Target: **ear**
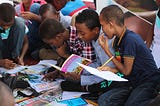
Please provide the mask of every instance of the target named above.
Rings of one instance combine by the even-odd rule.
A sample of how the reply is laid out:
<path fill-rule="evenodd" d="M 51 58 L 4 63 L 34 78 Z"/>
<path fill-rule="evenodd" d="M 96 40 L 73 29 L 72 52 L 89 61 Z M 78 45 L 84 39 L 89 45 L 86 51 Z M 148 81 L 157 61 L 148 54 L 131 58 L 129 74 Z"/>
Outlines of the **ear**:
<path fill-rule="evenodd" d="M 98 34 L 100 30 L 100 28 L 99 27 L 95 27 L 93 30 L 94 32 Z"/>
<path fill-rule="evenodd" d="M 112 21 L 109 21 L 109 27 L 112 28 L 113 28 L 114 24 Z"/>

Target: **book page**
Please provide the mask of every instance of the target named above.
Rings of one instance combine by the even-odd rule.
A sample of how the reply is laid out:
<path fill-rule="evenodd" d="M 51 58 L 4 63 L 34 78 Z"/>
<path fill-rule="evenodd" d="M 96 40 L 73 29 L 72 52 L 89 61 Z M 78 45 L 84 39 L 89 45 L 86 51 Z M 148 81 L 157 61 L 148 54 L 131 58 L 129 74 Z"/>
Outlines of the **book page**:
<path fill-rule="evenodd" d="M 84 69 L 92 74 L 105 79 L 107 80 L 118 81 L 128 81 L 128 80 L 120 77 L 116 74 L 109 71 L 101 71 L 95 68 L 84 65 L 80 63 L 76 63 L 79 65 L 84 68 Z"/>
<path fill-rule="evenodd" d="M 80 62 L 79 63 L 87 65 L 91 63 L 91 60 L 84 58 L 74 54 L 72 54 L 63 64 L 61 68 L 61 71 L 66 72 L 75 72 L 79 74 L 82 72 L 83 68 L 81 67 L 77 64 L 76 63 L 76 62 Z"/>
<path fill-rule="evenodd" d="M 26 69 L 27 69 L 27 66 L 23 66 L 19 65 L 13 69 L 8 69 L 1 67 L 0 68 L 0 73 L 2 73 L 5 72 L 3 73 L 13 74 L 17 73 Z"/>

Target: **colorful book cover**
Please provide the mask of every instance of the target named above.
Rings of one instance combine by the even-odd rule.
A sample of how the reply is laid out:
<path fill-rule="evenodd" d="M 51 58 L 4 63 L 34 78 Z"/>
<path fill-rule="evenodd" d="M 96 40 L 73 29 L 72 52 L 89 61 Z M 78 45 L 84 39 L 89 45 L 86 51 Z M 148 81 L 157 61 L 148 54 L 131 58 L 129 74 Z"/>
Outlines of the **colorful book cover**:
<path fill-rule="evenodd" d="M 62 67 L 57 66 L 53 64 L 48 63 L 48 64 L 58 70 L 66 73 L 67 72 L 76 72 L 77 74 L 81 74 L 83 70 L 84 69 L 75 62 L 77 62 L 85 65 L 89 65 L 91 62 L 91 60 L 89 59 L 84 58 L 80 56 L 73 54 L 70 56 L 69 56 L 63 64 Z"/>
<path fill-rule="evenodd" d="M 61 71 L 66 72 L 76 72 L 77 74 L 81 74 L 81 73 L 83 69 L 83 68 L 76 63 L 77 62 L 81 63 L 82 64 L 87 65 L 91 63 L 91 60 L 87 59 L 77 55 L 73 54 L 63 63 L 63 64 L 61 68 Z"/>

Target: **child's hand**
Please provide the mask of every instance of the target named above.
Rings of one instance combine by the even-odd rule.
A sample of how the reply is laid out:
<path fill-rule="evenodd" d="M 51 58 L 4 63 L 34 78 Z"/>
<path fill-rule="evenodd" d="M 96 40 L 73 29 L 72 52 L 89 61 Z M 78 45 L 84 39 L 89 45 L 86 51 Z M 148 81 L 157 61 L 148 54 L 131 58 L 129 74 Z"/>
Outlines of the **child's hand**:
<path fill-rule="evenodd" d="M 108 66 L 105 66 L 101 67 L 97 67 L 98 70 L 103 71 L 109 71 L 115 73 L 120 72 L 115 68 L 113 68 Z"/>
<path fill-rule="evenodd" d="M 55 71 L 47 73 L 47 75 L 46 73 L 42 79 L 42 80 L 49 81 L 47 80 L 51 81 L 55 80 L 57 77 L 58 79 L 59 73 L 56 69 Z"/>
<path fill-rule="evenodd" d="M 108 66 L 104 66 L 102 67 L 97 67 L 97 69 L 103 71 L 108 71 L 112 69 Z"/>
<path fill-rule="evenodd" d="M 24 63 L 23 58 L 18 57 L 16 60 L 16 62 L 20 65 L 24 65 Z"/>
<path fill-rule="evenodd" d="M 98 41 L 101 47 L 105 50 L 109 50 L 108 43 L 108 38 L 103 35 L 105 34 L 101 35 L 100 35 L 98 39 Z"/>
<path fill-rule="evenodd" d="M 16 65 L 17 64 L 13 63 L 13 61 L 8 59 L 1 59 L 0 62 L 0 66 L 1 66 L 8 69 L 13 69 Z"/>

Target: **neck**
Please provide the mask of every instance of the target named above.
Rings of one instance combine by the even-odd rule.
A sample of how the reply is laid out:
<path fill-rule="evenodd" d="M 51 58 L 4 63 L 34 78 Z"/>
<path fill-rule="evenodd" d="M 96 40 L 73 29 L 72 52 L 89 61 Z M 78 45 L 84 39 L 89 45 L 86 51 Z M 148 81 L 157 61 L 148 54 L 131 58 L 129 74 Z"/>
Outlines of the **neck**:
<path fill-rule="evenodd" d="M 117 36 L 119 37 L 123 36 L 126 30 L 126 27 L 124 26 L 122 27 L 117 28 Z"/>

